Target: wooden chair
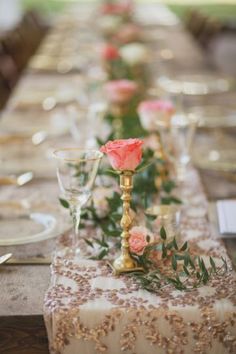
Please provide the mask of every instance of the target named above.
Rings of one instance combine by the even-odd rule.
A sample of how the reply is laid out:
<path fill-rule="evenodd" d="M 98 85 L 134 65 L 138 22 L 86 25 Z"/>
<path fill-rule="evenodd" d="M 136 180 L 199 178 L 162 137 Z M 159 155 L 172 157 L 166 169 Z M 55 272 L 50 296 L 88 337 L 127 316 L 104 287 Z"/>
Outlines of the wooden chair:
<path fill-rule="evenodd" d="M 217 34 L 221 32 L 223 25 L 218 19 L 211 17 L 207 16 L 199 11 L 195 9 L 190 9 L 192 10 L 188 11 L 186 15 L 185 26 L 199 43 L 202 46 L 206 48 L 213 37 L 217 35 Z"/>

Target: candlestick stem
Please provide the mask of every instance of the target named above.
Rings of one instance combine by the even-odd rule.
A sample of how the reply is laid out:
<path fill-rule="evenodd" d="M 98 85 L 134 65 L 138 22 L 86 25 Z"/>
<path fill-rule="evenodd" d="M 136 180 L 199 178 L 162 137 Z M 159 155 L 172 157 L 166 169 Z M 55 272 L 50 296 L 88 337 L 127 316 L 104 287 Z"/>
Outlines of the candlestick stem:
<path fill-rule="evenodd" d="M 142 268 L 137 266 L 137 262 L 131 257 L 129 249 L 129 239 L 130 235 L 129 231 L 131 227 L 132 221 L 130 214 L 130 203 L 132 198 L 131 194 L 133 187 L 133 171 L 123 171 L 120 176 L 120 186 L 122 193 L 121 199 L 123 202 L 123 213 L 120 224 L 122 228 L 121 239 L 122 239 L 121 244 L 121 255 L 114 261 L 112 266 L 115 273 L 119 274 L 119 273 L 135 271 L 139 270 L 143 270 Z"/>

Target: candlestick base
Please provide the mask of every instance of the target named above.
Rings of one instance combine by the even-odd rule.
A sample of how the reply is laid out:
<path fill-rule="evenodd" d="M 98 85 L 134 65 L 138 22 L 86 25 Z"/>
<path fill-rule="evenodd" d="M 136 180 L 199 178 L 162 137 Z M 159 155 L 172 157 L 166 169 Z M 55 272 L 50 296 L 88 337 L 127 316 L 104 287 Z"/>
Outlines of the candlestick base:
<path fill-rule="evenodd" d="M 144 272 L 144 269 L 141 267 L 139 265 L 138 267 L 136 262 L 132 263 L 129 264 L 129 267 L 122 265 L 122 262 L 119 262 L 120 258 L 120 257 L 113 262 L 114 263 L 109 262 L 107 263 L 108 265 L 112 270 L 114 275 L 119 275 L 123 273 L 138 272 Z"/>

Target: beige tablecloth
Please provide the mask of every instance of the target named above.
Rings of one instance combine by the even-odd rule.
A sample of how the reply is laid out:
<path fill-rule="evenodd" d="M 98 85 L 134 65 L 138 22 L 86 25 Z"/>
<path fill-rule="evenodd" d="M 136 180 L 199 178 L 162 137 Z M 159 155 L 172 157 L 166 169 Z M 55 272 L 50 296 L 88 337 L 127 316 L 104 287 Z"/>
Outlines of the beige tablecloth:
<path fill-rule="evenodd" d="M 76 354 L 74 353 L 93 354 L 103 353 L 116 354 L 170 353 L 181 354 L 199 353 L 217 354 L 234 353 L 236 349 L 236 276 L 234 272 L 229 270 L 225 276 L 213 278 L 207 285 L 188 292 L 183 292 L 173 289 L 170 285 L 164 288 L 157 294 L 152 294 L 139 288 L 129 276 L 114 277 L 104 261 L 94 261 L 83 259 L 68 259 L 57 257 L 54 261 L 51 268 L 52 274 L 51 285 L 46 295 L 44 306 L 45 321 L 48 333 L 51 353 Z M 191 250 L 202 256 L 213 256 L 217 264 L 222 256 L 226 258 L 231 269 L 229 258 L 223 245 L 211 231 L 207 216 L 208 204 L 202 189 L 197 172 L 193 169 L 188 177 L 188 181 L 181 192 L 182 197 L 186 202 L 181 222 L 182 236 L 183 241 L 188 240 Z"/>

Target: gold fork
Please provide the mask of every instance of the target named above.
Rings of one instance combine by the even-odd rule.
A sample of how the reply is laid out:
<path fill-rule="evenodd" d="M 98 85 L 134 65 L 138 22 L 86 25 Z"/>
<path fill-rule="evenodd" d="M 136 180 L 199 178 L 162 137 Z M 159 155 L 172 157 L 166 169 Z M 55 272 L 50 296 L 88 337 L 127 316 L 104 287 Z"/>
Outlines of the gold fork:
<path fill-rule="evenodd" d="M 29 171 L 30 172 L 26 172 L 18 176 L 0 176 L 0 185 L 13 185 L 22 186 L 29 182 L 33 179 L 33 172 Z"/>

